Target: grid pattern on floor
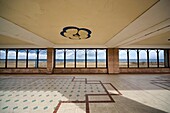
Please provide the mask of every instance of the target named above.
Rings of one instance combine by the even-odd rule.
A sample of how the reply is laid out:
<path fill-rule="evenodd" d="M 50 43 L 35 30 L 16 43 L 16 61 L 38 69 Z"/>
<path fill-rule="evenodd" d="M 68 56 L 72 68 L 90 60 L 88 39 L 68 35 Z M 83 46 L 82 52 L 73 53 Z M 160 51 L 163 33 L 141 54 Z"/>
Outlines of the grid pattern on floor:
<path fill-rule="evenodd" d="M 110 83 L 102 83 L 101 81 L 97 80 L 87 80 L 87 78 L 69 77 L 15 77 L 17 78 L 12 77 L 10 78 L 6 78 L 0 79 L 0 112 L 3 113 L 21 113 L 26 112 L 37 113 L 41 112 L 56 113 L 62 112 L 62 109 L 60 109 L 60 106 L 64 104 L 72 104 L 70 103 L 83 104 L 84 112 L 88 113 L 90 112 L 89 103 L 111 103 L 115 102 L 112 97 L 112 95 L 121 95 L 121 93 Z"/>

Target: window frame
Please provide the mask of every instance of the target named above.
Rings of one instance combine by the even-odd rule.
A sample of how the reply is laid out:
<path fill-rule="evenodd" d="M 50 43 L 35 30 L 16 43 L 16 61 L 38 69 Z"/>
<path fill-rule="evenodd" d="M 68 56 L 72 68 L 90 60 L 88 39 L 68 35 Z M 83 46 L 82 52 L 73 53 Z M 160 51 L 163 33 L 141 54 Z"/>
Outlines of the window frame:
<path fill-rule="evenodd" d="M 14 69 L 12 68 L 17 68 L 17 58 L 18 60 L 17 55 L 18 54 L 17 51 L 18 53 L 17 49 L 9 48 L 6 54 L 6 64 L 7 62 L 6 66 L 8 66 L 5 68 Z M 13 51 L 15 51 L 15 62 L 14 60 L 15 64 L 14 67 L 10 67 L 9 68 L 8 63 L 10 59 L 8 58 L 10 50 Z"/>
<path fill-rule="evenodd" d="M 149 48 L 151 49 L 145 48 L 119 48 L 119 53 L 121 49 L 122 50 L 126 50 L 127 52 L 127 61 L 126 59 L 127 63 L 127 67 L 120 67 L 119 65 L 119 68 L 166 68 L 170 67 L 169 60 L 168 62 L 168 67 L 165 66 L 165 57 L 164 60 L 164 67 L 160 67 L 159 64 L 160 63 L 159 59 L 160 55 L 159 56 L 159 51 L 162 50 L 163 50 L 165 55 L 165 51 L 167 55 L 169 55 L 168 49 L 156 48 Z M 129 64 L 130 63 L 129 60 L 129 50 L 136 50 L 137 52 L 137 67 L 130 67 Z M 145 67 L 140 67 L 139 62 L 140 59 L 139 58 L 140 50 L 146 50 L 146 53 L 147 57 L 146 55 L 147 59 L 147 66 Z M 150 61 L 149 57 L 150 53 L 149 54 L 150 50 L 155 50 L 156 52 L 156 59 L 157 57 L 156 61 L 157 65 L 156 67 L 152 67 L 149 65 Z M 119 59 L 120 61 L 120 56 Z M 170 59 L 166 59 L 168 60 Z"/>
<path fill-rule="evenodd" d="M 0 48 L 0 50 L 5 50 L 6 51 L 5 66 L 6 67 L 0 67 L 0 69 L 42 69 L 40 68 L 44 69 L 48 67 L 40 67 L 38 66 L 39 64 L 39 60 L 38 55 L 39 57 L 39 52 L 38 51 L 43 50 L 47 50 L 47 48 Z M 29 51 L 27 50 L 36 50 L 37 51 L 36 55 L 37 55 L 37 62 L 36 60 L 37 63 L 37 67 L 28 67 L 28 55 Z M 24 67 L 18 67 L 18 60 L 19 62 L 18 58 L 18 54 L 19 50 L 26 50 L 26 66 Z M 8 67 L 8 51 L 10 50 L 15 50 L 16 52 L 16 58 L 15 63 L 16 61 L 15 66 L 16 67 Z"/>
<path fill-rule="evenodd" d="M 19 57 L 19 51 L 21 50 L 25 50 L 26 54 L 25 63 L 25 67 L 19 67 L 18 63 L 19 65 L 18 61 L 19 63 L 19 58 L 17 58 L 18 62 L 17 60 L 17 68 L 26 68 L 27 66 L 27 49 L 17 49 L 18 53 L 17 53 Z"/>
<path fill-rule="evenodd" d="M 4 55 L 5 53 L 4 60 L 4 65 L 5 66 L 1 67 L 0 68 L 7 68 L 7 50 L 2 48 L 1 50 L 0 48 L 0 51 L 5 51 L 5 52 Z"/>
<path fill-rule="evenodd" d="M 108 62 L 107 57 L 108 54 L 107 53 L 107 48 L 58 48 L 54 48 L 54 68 L 58 68 L 56 69 L 60 68 L 61 70 L 61 68 L 68 69 L 77 69 L 81 68 L 79 69 L 86 68 L 96 68 L 94 69 L 101 68 L 107 68 L 107 63 L 108 65 L 107 60 Z M 64 49 L 65 52 L 67 49 L 69 50 L 70 49 L 74 49 L 74 56 L 75 54 L 74 58 L 75 56 L 74 61 L 74 67 L 66 67 L 66 63 L 64 63 L 64 66 L 65 67 L 56 67 L 56 50 L 59 49 Z M 104 49 L 106 52 L 106 61 L 105 59 L 106 63 L 106 66 L 104 67 L 98 67 L 97 64 L 98 66 L 97 59 L 97 50 L 100 49 L 98 50 Z M 95 50 L 95 67 L 88 67 L 87 64 L 87 51 L 89 50 Z M 84 50 L 85 51 L 85 55 L 84 59 L 85 63 L 84 67 L 77 67 L 77 51 L 80 50 Z M 65 53 L 64 56 L 64 62 L 66 61 L 66 52 L 63 53 Z"/>
<path fill-rule="evenodd" d="M 37 58 L 38 64 L 38 68 L 47 68 L 47 51 L 48 53 L 47 49 L 38 49 L 38 53 L 39 52 L 37 56 L 38 60 Z M 44 67 L 40 67 L 40 58 L 41 60 L 40 55 L 41 50 L 46 50 L 46 66 Z"/>

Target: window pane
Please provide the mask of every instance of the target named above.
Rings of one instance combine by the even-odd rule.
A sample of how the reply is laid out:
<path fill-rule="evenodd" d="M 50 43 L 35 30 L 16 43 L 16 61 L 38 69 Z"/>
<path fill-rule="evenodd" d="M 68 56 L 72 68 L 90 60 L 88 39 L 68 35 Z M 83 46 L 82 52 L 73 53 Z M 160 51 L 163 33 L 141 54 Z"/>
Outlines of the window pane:
<path fill-rule="evenodd" d="M 85 65 L 85 49 L 76 49 L 76 67 L 83 67 L 84 69 Z"/>
<path fill-rule="evenodd" d="M 37 50 L 28 50 L 28 67 L 31 68 L 37 68 Z"/>
<path fill-rule="evenodd" d="M 96 67 L 96 50 L 94 49 L 87 49 L 87 67 Z"/>
<path fill-rule="evenodd" d="M 137 50 L 129 50 L 129 67 L 137 67 Z"/>
<path fill-rule="evenodd" d="M 145 50 L 139 50 L 139 67 L 147 67 L 147 51 Z"/>
<path fill-rule="evenodd" d="M 165 65 L 164 60 L 164 50 L 159 50 L 159 67 L 165 67 L 165 66 L 164 63 Z"/>
<path fill-rule="evenodd" d="M 106 49 L 97 49 L 97 64 L 98 62 L 97 67 L 106 67 Z"/>
<path fill-rule="evenodd" d="M 47 66 L 47 50 L 46 49 L 42 50 L 40 48 L 39 53 L 39 63 L 38 61 L 39 65 L 38 66 L 42 68 L 48 67 Z"/>
<path fill-rule="evenodd" d="M 0 50 L 0 68 L 5 68 L 5 64 L 6 60 L 5 62 L 6 58 L 6 50 Z"/>
<path fill-rule="evenodd" d="M 119 50 L 119 67 L 127 67 L 127 50 Z"/>
<path fill-rule="evenodd" d="M 149 53 L 149 67 L 157 67 L 157 54 L 156 50 L 150 50 Z"/>
<path fill-rule="evenodd" d="M 64 49 L 56 49 L 55 60 L 55 67 L 64 67 Z"/>
<path fill-rule="evenodd" d="M 18 67 L 21 68 L 26 68 L 26 61 L 27 51 L 25 50 L 18 50 Z"/>
<path fill-rule="evenodd" d="M 66 67 L 75 67 L 75 50 L 73 49 L 66 49 Z"/>
<path fill-rule="evenodd" d="M 8 50 L 7 61 L 7 67 L 10 68 L 16 68 L 16 50 Z"/>

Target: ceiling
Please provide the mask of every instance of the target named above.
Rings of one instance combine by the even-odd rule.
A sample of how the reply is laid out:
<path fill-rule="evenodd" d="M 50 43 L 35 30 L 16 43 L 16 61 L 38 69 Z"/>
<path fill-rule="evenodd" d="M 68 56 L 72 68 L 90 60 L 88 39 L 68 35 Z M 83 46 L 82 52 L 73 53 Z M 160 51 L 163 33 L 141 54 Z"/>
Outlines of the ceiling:
<path fill-rule="evenodd" d="M 14 38 L 8 37 L 10 36 L 5 36 L 0 34 L 0 45 L 28 45 L 32 44 L 25 41 Z"/>
<path fill-rule="evenodd" d="M 15 48 L 20 47 L 59 47 L 63 48 L 68 47 L 79 48 L 83 47 L 92 48 L 105 48 L 118 47 L 122 48 L 127 47 L 139 47 L 170 48 L 170 42 L 167 41 L 170 37 L 170 6 L 170 0 L 99 0 L 56 0 L 0 0 L 0 48 L 6 48 L 11 47 Z M 91 37 L 87 39 L 77 40 L 73 40 L 63 37 L 60 33 L 63 29 L 63 28 L 69 26 L 74 26 L 80 28 L 85 28 L 91 30 Z"/>

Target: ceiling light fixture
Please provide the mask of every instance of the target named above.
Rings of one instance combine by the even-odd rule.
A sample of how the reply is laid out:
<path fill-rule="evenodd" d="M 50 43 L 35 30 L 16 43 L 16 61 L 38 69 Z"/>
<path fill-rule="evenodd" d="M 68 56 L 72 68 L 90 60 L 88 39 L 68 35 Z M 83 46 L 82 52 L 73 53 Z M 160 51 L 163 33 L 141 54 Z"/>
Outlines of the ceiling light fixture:
<path fill-rule="evenodd" d="M 90 38 L 91 34 L 91 31 L 88 29 L 84 28 L 80 28 L 72 26 L 70 26 L 63 28 L 63 31 L 59 33 L 61 34 L 61 35 L 67 38 L 75 40 L 87 39 Z"/>

